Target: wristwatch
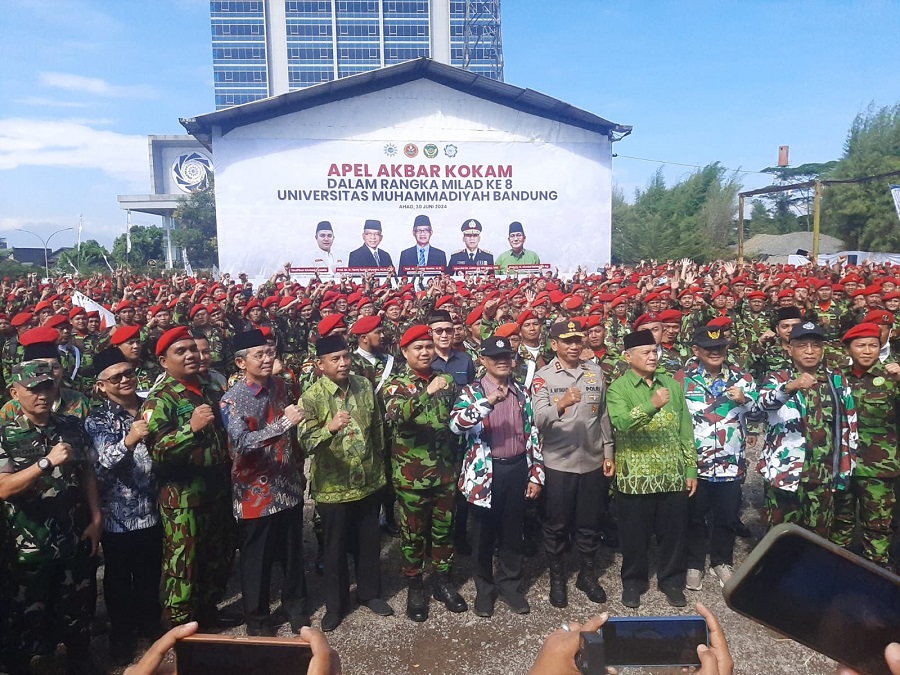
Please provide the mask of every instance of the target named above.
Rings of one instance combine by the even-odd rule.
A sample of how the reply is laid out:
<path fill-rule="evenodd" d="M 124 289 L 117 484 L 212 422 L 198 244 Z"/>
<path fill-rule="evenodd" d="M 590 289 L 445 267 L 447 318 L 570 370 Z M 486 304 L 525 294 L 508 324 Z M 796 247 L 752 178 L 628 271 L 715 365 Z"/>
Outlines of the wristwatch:
<path fill-rule="evenodd" d="M 54 467 L 51 461 L 46 457 L 42 457 L 37 463 L 38 468 L 45 474 L 51 473 Z"/>

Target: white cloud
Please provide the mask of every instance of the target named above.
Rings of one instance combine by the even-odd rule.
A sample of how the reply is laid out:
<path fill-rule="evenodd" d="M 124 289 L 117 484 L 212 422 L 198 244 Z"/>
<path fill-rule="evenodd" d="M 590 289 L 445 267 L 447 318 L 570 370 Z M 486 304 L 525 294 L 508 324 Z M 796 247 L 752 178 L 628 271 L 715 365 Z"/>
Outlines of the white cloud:
<path fill-rule="evenodd" d="M 147 85 L 114 85 L 102 79 L 67 73 L 49 72 L 41 72 L 40 77 L 40 83 L 45 86 L 97 96 L 115 98 L 155 98 L 159 95 L 155 88 Z"/>
<path fill-rule="evenodd" d="M 86 104 L 82 102 L 67 101 L 45 97 L 30 96 L 24 98 L 13 100 L 17 104 L 44 108 L 48 107 L 79 108 L 84 107 Z"/>
<path fill-rule="evenodd" d="M 0 170 L 29 166 L 35 166 L 90 169 L 98 169 L 112 177 L 127 181 L 138 189 L 142 186 L 146 187 L 148 177 L 147 140 L 145 136 L 120 134 L 113 131 L 94 129 L 82 120 L 67 120 L 55 121 L 20 118 L 0 119 Z"/>

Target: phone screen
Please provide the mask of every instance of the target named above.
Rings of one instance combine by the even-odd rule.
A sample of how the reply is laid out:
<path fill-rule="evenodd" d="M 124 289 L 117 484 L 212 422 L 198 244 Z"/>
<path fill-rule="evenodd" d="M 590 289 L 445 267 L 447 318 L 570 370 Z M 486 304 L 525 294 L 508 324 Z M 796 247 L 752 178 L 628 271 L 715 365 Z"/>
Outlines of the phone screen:
<path fill-rule="evenodd" d="M 258 672 L 267 675 L 303 675 L 307 673 L 312 654 L 307 643 L 289 639 L 273 640 L 246 638 L 195 640 L 189 638 L 176 642 L 176 661 L 178 675 L 245 675 Z"/>
<path fill-rule="evenodd" d="M 606 666 L 699 666 L 700 662 L 697 653 L 698 644 L 708 644 L 708 632 L 705 620 L 700 616 L 664 617 L 642 618 L 612 617 L 601 627 L 600 632 L 603 639 Z"/>
<path fill-rule="evenodd" d="M 889 673 L 883 655 L 886 645 L 900 638 L 900 578 L 869 568 L 865 562 L 848 553 L 831 549 L 827 542 L 820 543 L 788 532 L 772 533 L 773 541 L 757 563 L 730 588 L 726 588 L 726 602 L 734 609 L 842 663 L 866 673 Z"/>

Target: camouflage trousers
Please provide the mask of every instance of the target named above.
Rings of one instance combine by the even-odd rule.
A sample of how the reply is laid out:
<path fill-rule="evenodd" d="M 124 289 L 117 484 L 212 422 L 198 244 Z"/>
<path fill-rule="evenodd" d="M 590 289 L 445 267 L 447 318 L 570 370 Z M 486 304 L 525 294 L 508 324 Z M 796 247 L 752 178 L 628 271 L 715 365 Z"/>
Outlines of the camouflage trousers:
<path fill-rule="evenodd" d="M 442 485 L 437 485 L 430 488 L 409 490 L 395 487 L 396 494 L 400 509 L 400 526 L 402 569 L 407 577 L 419 576 L 424 572 L 430 546 L 430 559 L 433 571 L 442 573 L 450 570 L 453 553 L 453 526 L 456 486 L 455 481 Z"/>
<path fill-rule="evenodd" d="M 96 576 L 97 559 L 90 556 L 90 544 L 86 542 L 77 549 L 76 555 L 70 558 L 49 560 L 36 563 L 14 563 L 2 572 L 8 576 L 4 585 L 6 591 L 0 600 L 0 661 L 11 667 L 35 654 L 52 654 L 61 641 L 66 645 L 68 653 L 80 654 L 87 651 L 90 641 L 90 626 L 96 599 Z"/>
<path fill-rule="evenodd" d="M 199 615 L 214 611 L 218 602 L 222 600 L 231 569 L 236 543 L 236 524 L 232 514 L 230 500 L 225 495 L 203 505 L 187 508 L 160 508 L 164 534 L 163 573 L 165 586 L 164 601 L 164 614 L 170 625 L 178 625 L 197 619 Z"/>
<path fill-rule="evenodd" d="M 896 478 L 854 477 L 851 481 L 849 490 L 837 493 L 835 502 L 835 514 L 831 540 L 835 543 L 846 548 L 851 545 L 854 529 L 858 519 L 862 532 L 863 556 L 881 566 L 886 566 L 888 562 L 892 531 L 891 526 L 892 512 L 896 501 L 895 488 Z"/>
<path fill-rule="evenodd" d="M 782 523 L 794 523 L 824 538 L 829 538 L 833 526 L 835 505 L 835 490 L 821 486 L 812 489 L 802 484 L 795 493 L 775 488 L 763 481 L 763 520 L 770 528 Z"/>

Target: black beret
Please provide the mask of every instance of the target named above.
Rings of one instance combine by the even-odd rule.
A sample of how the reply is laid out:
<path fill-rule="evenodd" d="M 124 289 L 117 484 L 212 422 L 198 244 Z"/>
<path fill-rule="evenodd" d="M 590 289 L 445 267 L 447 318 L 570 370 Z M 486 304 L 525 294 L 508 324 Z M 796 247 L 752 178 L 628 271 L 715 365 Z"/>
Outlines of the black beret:
<path fill-rule="evenodd" d="M 320 338 L 316 343 L 316 356 L 321 357 L 333 353 L 348 350 L 348 346 L 342 334 L 333 334 Z"/>
<path fill-rule="evenodd" d="M 648 330 L 638 330 L 631 333 L 626 334 L 623 339 L 624 349 L 626 350 L 641 346 L 657 345 L 652 332 Z"/>
<path fill-rule="evenodd" d="M 268 345 L 268 341 L 263 332 L 259 329 L 254 329 L 244 332 L 235 334 L 233 341 L 233 348 L 235 352 L 255 347 Z"/>

